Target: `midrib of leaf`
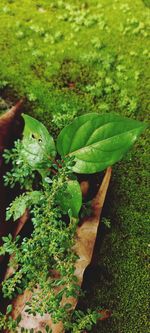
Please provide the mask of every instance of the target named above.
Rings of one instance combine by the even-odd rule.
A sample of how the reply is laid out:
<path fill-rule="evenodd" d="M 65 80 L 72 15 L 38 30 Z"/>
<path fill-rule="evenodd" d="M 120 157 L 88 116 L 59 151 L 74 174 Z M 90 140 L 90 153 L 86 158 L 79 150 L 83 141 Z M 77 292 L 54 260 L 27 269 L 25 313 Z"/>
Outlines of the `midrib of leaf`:
<path fill-rule="evenodd" d="M 103 131 L 104 129 L 107 130 L 107 126 L 109 130 L 109 125 L 115 126 L 117 122 L 117 126 L 119 122 L 120 122 L 121 125 L 122 123 L 122 121 L 118 121 L 116 122 L 108 121 L 108 122 L 102 125 L 101 125 L 94 130 L 91 134 L 91 135 L 88 140 L 87 143 L 88 145 L 88 143 L 95 134 L 97 132 L 101 130 Z M 117 136 L 126 132 L 122 132 L 120 133 L 115 134 L 117 135 Z M 116 135 L 112 135 L 111 138 L 115 136 Z M 103 141 L 107 139 L 102 139 L 104 140 L 100 140 Z"/>
<path fill-rule="evenodd" d="M 31 155 L 37 156 L 37 153 L 32 152 L 29 150 L 25 148 L 24 149 L 25 151 Z"/>
<path fill-rule="evenodd" d="M 98 142 L 102 142 L 107 141 L 112 139 L 110 138 L 113 138 L 124 135 L 126 133 L 131 133 L 136 130 L 135 127 L 134 129 L 126 131 L 118 135 L 119 134 L 110 137 L 106 139 L 102 140 L 99 141 L 90 145 L 88 145 L 79 149 L 76 150 L 72 152 L 67 154 L 66 157 L 72 155 L 76 154 L 78 152 L 84 151 L 90 147 L 94 148 L 98 143 Z M 139 127 L 139 129 L 143 129 L 142 128 L 144 129 L 144 126 L 140 126 L 142 127 Z M 102 150 L 100 147 L 99 150 L 104 151 L 106 150 Z M 136 139 L 137 135 L 136 137 L 135 135 L 135 141 Z M 119 149 L 121 148 L 117 149 L 115 150 L 121 150 Z M 111 150 L 110 150 L 111 152 L 113 151 Z"/>
<path fill-rule="evenodd" d="M 104 128 L 105 127 L 106 127 L 111 124 L 118 125 L 118 122 L 122 123 L 122 122 L 119 118 L 119 116 L 117 120 L 116 118 L 114 123 L 112 120 L 106 120 L 106 123 L 101 125 L 98 126 L 100 127 L 95 128 L 94 132 L 92 127 L 89 127 L 89 129 L 86 136 L 88 136 L 87 144 L 88 142 L 95 133 L 96 131 L 100 131 L 99 130 Z M 82 124 L 81 125 L 77 130 L 75 133 L 75 135 L 74 140 L 70 143 L 70 147 L 69 145 L 68 148 L 69 151 L 72 150 L 72 146 L 74 145 L 75 138 L 77 137 L 79 132 L 83 127 L 84 130 L 85 125 L 89 124 L 87 123 L 92 123 L 92 125 L 94 120 L 95 120 L 94 118 L 92 122 L 90 118 L 89 120 L 88 120 Z M 120 134 L 122 134 L 121 132 Z M 118 133 L 117 135 L 119 135 Z M 90 134 L 90 138 L 89 136 Z"/>
<path fill-rule="evenodd" d="M 71 143 L 69 147 L 69 150 L 71 150 L 75 140 L 75 137 L 77 137 L 78 133 L 81 129 L 85 127 L 85 125 L 86 125 L 91 122 L 91 120 L 87 120 L 85 124 L 85 122 L 79 127 L 75 133 L 75 135 L 74 139 Z M 91 132 L 92 128 L 88 128 L 91 130 L 89 132 Z M 87 137 L 89 134 L 87 131 Z M 91 136 L 91 133 L 90 134 Z"/>

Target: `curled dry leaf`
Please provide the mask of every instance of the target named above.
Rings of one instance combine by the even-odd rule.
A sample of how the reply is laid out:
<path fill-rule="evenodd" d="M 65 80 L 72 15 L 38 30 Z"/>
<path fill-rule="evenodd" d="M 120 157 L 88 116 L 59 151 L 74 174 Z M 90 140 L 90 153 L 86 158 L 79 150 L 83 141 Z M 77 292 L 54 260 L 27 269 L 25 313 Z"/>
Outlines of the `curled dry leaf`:
<path fill-rule="evenodd" d="M 100 310 L 99 313 L 101 314 L 101 318 L 98 320 L 103 321 L 111 317 L 111 313 L 112 314 L 110 310 L 106 309 L 107 310 Z"/>

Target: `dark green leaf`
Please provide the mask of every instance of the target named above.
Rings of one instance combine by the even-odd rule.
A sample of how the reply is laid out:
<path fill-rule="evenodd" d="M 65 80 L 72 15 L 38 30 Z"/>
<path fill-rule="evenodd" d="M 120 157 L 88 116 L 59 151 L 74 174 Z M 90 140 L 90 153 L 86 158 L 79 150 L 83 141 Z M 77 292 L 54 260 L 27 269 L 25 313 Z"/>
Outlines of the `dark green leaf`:
<path fill-rule="evenodd" d="M 82 204 L 82 195 L 79 183 L 76 181 L 69 180 L 65 192 L 63 193 L 58 194 L 58 201 L 64 213 L 68 213 L 69 209 L 71 209 L 72 215 L 72 216 L 77 218 Z"/>
<path fill-rule="evenodd" d="M 19 324 L 21 320 L 21 313 L 17 318 L 16 320 L 17 324 Z"/>
<path fill-rule="evenodd" d="M 102 170 L 120 160 L 133 144 L 137 138 L 143 131 L 147 127 L 144 123 L 112 114 L 108 114 L 100 115 L 95 113 L 91 113 L 79 117 L 73 121 L 73 122 L 62 130 L 57 139 L 57 149 L 62 158 L 66 156 L 75 156 L 76 165 L 72 168 L 75 173 L 94 173 Z"/>
<path fill-rule="evenodd" d="M 53 161 L 54 158 L 56 153 L 55 148 L 54 140 L 53 139 L 48 132 L 46 128 L 42 123 L 35 119 L 29 116 L 24 114 L 23 117 L 25 121 L 25 125 L 23 135 L 23 141 L 22 139 L 24 150 L 24 157 L 27 161 L 31 167 L 32 167 L 36 170 L 37 169 L 41 169 L 41 165 L 46 162 L 49 161 Z"/>
<path fill-rule="evenodd" d="M 49 326 L 47 324 L 45 328 L 45 329 L 47 333 L 50 333 L 50 329 L 51 330 Z"/>

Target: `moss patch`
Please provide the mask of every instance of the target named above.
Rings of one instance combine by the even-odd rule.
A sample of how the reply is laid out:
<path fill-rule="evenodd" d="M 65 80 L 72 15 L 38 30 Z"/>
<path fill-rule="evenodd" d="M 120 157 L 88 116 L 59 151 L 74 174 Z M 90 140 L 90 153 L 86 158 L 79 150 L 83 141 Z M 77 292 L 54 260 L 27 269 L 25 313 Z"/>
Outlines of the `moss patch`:
<path fill-rule="evenodd" d="M 102 332 L 123 333 L 144 332 L 148 331 L 149 326 L 147 317 L 148 311 L 148 287 L 149 275 L 148 271 L 149 241 L 149 210 L 148 206 L 149 198 L 149 190 L 147 181 L 149 172 L 147 156 L 148 142 L 143 135 L 141 142 L 124 162 L 118 163 L 114 169 L 109 198 L 108 203 L 108 213 L 107 217 L 111 219 L 111 229 L 105 229 L 105 235 L 102 245 L 99 244 L 100 249 L 98 253 L 99 258 L 96 279 L 91 274 L 90 278 L 85 303 L 83 302 L 82 306 L 101 306 L 105 309 L 112 311 L 112 317 L 106 321 L 99 322 L 96 328 L 92 332 L 97 333 Z"/>

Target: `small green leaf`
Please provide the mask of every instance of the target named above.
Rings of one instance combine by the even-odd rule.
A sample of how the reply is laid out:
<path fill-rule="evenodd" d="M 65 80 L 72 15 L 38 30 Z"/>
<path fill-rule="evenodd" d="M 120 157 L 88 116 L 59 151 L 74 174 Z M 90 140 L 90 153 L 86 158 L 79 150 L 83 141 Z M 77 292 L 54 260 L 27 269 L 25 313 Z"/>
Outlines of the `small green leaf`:
<path fill-rule="evenodd" d="M 146 127 L 144 123 L 112 114 L 107 114 L 101 115 L 94 113 L 90 113 L 77 118 L 69 125 L 62 130 L 57 139 L 57 149 L 62 158 L 66 156 L 75 156 L 76 165 L 72 168 L 75 173 L 94 173 L 103 170 L 107 167 L 112 165 L 121 159 L 125 153 L 126 153 Z"/>
<path fill-rule="evenodd" d="M 12 309 L 12 305 L 11 304 L 7 306 L 6 315 L 7 313 L 7 315 L 11 313 Z"/>
<path fill-rule="evenodd" d="M 25 123 L 25 125 L 23 133 L 23 139 L 22 141 L 24 149 L 23 153 L 24 157 L 32 168 L 36 170 L 41 169 L 44 163 L 48 162 L 46 161 L 52 162 L 54 158 L 56 153 L 54 140 L 53 139 L 48 132 L 46 128 L 42 123 L 35 119 L 30 116 L 24 114 L 23 116 Z"/>
<path fill-rule="evenodd" d="M 47 324 L 45 328 L 45 329 L 47 333 L 49 333 L 51 329 L 50 328 Z"/>
<path fill-rule="evenodd" d="M 57 199 L 64 213 L 68 213 L 71 208 L 72 216 L 77 218 L 82 204 L 82 195 L 79 183 L 76 181 L 69 180 L 65 192 L 63 193 L 58 194 L 58 198 Z"/>
<path fill-rule="evenodd" d="M 19 324 L 21 320 L 21 313 L 17 318 L 16 320 L 17 324 Z"/>

